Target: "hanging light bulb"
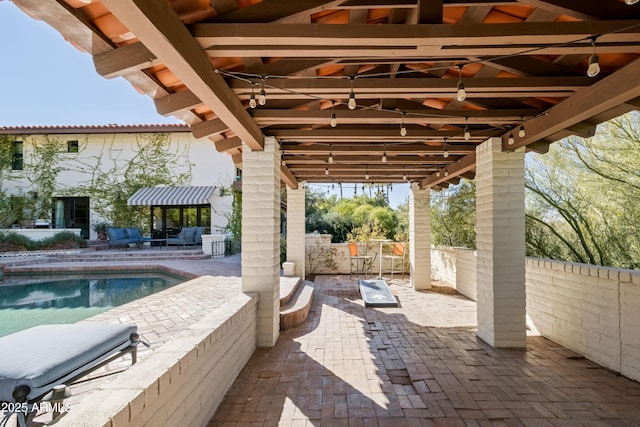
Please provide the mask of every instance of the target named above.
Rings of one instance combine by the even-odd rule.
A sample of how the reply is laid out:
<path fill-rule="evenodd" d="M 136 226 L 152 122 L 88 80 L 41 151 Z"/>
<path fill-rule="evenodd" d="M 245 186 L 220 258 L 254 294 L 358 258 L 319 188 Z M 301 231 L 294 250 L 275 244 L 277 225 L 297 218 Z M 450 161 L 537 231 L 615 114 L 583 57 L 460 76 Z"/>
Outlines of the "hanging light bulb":
<path fill-rule="evenodd" d="M 469 118 L 465 117 L 465 124 L 464 135 L 464 139 L 468 141 L 471 137 L 470 131 L 468 125 L 468 119 Z"/>
<path fill-rule="evenodd" d="M 335 105 L 335 101 L 332 101 L 332 113 L 331 117 L 330 122 L 331 127 L 334 128 L 337 126 L 337 120 L 334 107 Z"/>
<path fill-rule="evenodd" d="M 381 159 L 382 163 L 386 163 L 387 162 L 386 147 L 386 143 L 385 145 L 385 152 L 384 150 L 383 155 Z"/>
<path fill-rule="evenodd" d="M 368 170 L 365 174 L 365 180 L 369 180 L 369 177 Z"/>
<path fill-rule="evenodd" d="M 251 94 L 249 104 L 250 108 L 254 109 L 257 105 L 255 94 L 255 85 L 252 81 L 251 84 Z"/>
<path fill-rule="evenodd" d="M 436 177 L 440 177 L 441 176 L 439 168 L 436 173 Z"/>
<path fill-rule="evenodd" d="M 459 80 L 457 84 L 457 90 L 456 99 L 461 102 L 465 100 L 466 98 L 466 93 L 465 89 L 464 84 L 462 81 L 462 69 L 463 65 L 458 65 L 459 73 Z"/>
<path fill-rule="evenodd" d="M 391 182 L 389 185 L 389 190 L 392 191 L 393 191 L 393 185 Z"/>
<path fill-rule="evenodd" d="M 352 75 L 351 77 L 350 75 L 351 87 L 348 102 L 348 107 L 351 111 L 355 109 L 357 105 L 353 88 L 354 81 L 356 77 Z"/>
<path fill-rule="evenodd" d="M 522 125 L 519 130 L 518 133 L 518 135 L 520 138 L 524 138 L 526 135 L 526 133 L 524 125 Z"/>
<path fill-rule="evenodd" d="M 258 104 L 262 106 L 264 106 L 266 103 L 266 94 L 264 86 L 265 77 L 262 78 L 262 83 L 261 88 L 258 99 Z"/>
<path fill-rule="evenodd" d="M 637 1 L 640 1 L 640 0 L 625 0 L 625 4 L 628 5 L 633 5 L 639 2 Z"/>
<path fill-rule="evenodd" d="M 404 137 L 405 136 L 407 135 L 407 130 L 404 124 L 404 120 L 406 113 L 404 112 L 402 112 L 401 126 L 400 129 L 400 135 Z"/>
<path fill-rule="evenodd" d="M 325 175 L 329 175 L 329 170 L 327 166 L 325 169 Z"/>
<path fill-rule="evenodd" d="M 513 135 L 513 133 L 510 133 L 508 139 L 508 145 L 513 145 L 515 142 Z"/>
<path fill-rule="evenodd" d="M 591 41 L 593 48 L 593 53 L 589 59 L 589 65 L 587 71 L 587 77 L 595 77 L 600 73 L 599 56 L 596 54 L 595 47 L 596 36 L 592 36 Z"/>
<path fill-rule="evenodd" d="M 332 155 L 332 154 L 331 150 L 329 153 L 328 161 L 329 163 L 333 163 L 334 159 Z M 332 146 L 330 144 L 330 149 L 331 149 Z"/>
<path fill-rule="evenodd" d="M 443 156 L 444 158 L 448 158 L 449 157 L 449 153 L 447 147 L 447 138 L 445 137 L 443 142 L 444 146 Z"/>
<path fill-rule="evenodd" d="M 449 175 L 448 169 L 446 168 L 445 167 L 444 175 L 445 177 Z"/>

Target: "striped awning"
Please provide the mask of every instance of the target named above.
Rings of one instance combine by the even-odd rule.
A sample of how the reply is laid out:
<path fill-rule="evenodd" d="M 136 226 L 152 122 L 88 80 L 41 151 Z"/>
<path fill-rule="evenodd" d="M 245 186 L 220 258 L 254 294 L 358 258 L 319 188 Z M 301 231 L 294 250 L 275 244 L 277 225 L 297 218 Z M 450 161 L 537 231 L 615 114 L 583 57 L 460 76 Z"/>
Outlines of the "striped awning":
<path fill-rule="evenodd" d="M 139 190 L 132 196 L 128 199 L 127 204 L 133 206 L 163 206 L 206 205 L 210 204 L 209 198 L 216 188 L 215 186 L 199 186 L 177 187 L 159 186 L 157 187 L 146 187 Z"/>

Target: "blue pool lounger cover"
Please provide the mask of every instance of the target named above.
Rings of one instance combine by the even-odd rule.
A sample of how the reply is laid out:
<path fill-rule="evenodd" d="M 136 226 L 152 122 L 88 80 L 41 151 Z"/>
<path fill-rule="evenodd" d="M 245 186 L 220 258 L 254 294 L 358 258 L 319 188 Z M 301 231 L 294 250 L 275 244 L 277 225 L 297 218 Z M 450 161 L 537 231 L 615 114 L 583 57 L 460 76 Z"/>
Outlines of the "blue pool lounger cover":
<path fill-rule="evenodd" d="M 77 377 L 111 356 L 137 343 L 137 325 L 89 323 L 82 324 L 54 325 L 41 325 L 0 338 L 0 402 L 15 402 L 14 391 L 21 386 L 30 387 L 26 400 L 32 402 L 48 392 L 55 386 Z"/>

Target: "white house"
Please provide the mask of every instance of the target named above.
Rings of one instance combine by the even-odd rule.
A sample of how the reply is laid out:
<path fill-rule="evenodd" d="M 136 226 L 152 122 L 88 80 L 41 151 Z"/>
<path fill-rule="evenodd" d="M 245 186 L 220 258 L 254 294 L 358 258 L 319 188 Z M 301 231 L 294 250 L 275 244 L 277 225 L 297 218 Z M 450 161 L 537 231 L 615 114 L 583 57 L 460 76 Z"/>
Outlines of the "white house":
<path fill-rule="evenodd" d="M 34 126 L 0 127 L 0 188 L 5 198 L 21 212 L 20 221 L 14 222 L 13 227 L 80 228 L 83 237 L 93 239 L 97 237 L 91 226 L 109 219 L 105 212 L 120 204 L 125 205 L 139 186 L 158 187 L 148 189 L 144 198 L 137 198 L 131 205 L 145 204 L 151 207 L 151 231 L 154 237 L 165 237 L 185 226 L 203 225 L 207 232 L 215 233 L 226 227 L 233 198 L 229 190 L 236 176 L 236 169 L 230 156 L 218 152 L 210 139 L 195 139 L 187 125 L 101 125 L 97 126 Z M 178 186 L 172 190 L 169 199 L 167 189 Z M 115 224 L 123 227 L 132 224 Z"/>

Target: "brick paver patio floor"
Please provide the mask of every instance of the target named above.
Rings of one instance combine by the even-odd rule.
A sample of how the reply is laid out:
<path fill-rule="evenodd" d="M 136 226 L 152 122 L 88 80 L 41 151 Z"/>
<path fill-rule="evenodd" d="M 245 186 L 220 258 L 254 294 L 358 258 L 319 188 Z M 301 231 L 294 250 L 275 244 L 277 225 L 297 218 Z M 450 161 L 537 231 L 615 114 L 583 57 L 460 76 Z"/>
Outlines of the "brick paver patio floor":
<path fill-rule="evenodd" d="M 316 280 L 316 293 L 310 317 L 301 327 L 282 333 L 275 347 L 257 351 L 234 384 L 208 426 L 418 426 L 423 425 L 480 426 L 633 426 L 640 425 L 640 383 L 616 375 L 543 337 L 529 336 L 526 350 L 493 349 L 477 338 L 475 304 L 463 297 L 428 291 L 416 293 L 401 281 L 394 281 L 391 287 L 401 303 L 401 308 L 364 308 L 355 281 L 342 276 L 319 276 Z"/>

